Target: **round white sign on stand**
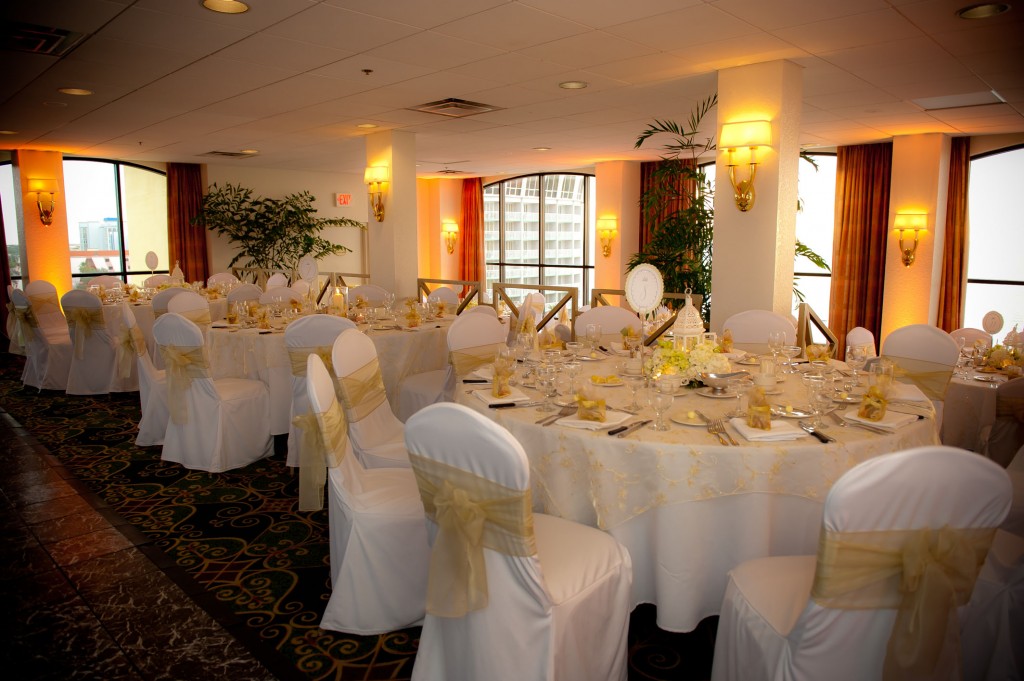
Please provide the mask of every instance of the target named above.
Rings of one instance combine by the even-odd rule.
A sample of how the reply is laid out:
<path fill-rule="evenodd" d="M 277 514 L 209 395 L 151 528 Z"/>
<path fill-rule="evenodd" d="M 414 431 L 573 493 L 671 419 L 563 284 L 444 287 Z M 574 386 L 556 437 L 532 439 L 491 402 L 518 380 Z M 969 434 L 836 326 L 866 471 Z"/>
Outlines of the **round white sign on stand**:
<path fill-rule="evenodd" d="M 998 311 L 989 311 L 983 318 L 982 328 L 988 333 L 992 335 L 999 333 L 1003 327 L 1004 323 L 1004 318 Z"/>
<path fill-rule="evenodd" d="M 156 253 L 152 251 L 148 251 L 145 256 L 145 262 L 147 267 L 152 271 L 156 269 L 159 263 L 158 257 Z"/>
<path fill-rule="evenodd" d="M 635 312 L 642 316 L 656 310 L 661 304 L 664 294 L 664 283 L 662 275 L 658 269 L 650 264 L 645 263 L 637 266 L 628 273 L 624 284 L 625 294 L 628 302 Z"/>
<path fill-rule="evenodd" d="M 318 276 L 318 267 L 316 259 L 312 256 L 307 254 L 299 260 L 297 269 L 300 279 L 307 282 L 313 282 Z"/>

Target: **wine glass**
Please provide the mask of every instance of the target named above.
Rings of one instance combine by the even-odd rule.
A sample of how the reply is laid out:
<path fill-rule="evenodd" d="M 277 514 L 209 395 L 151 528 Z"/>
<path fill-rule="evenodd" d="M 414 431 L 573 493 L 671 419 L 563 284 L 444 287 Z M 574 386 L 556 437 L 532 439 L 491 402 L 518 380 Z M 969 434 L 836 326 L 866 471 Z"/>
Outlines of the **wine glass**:
<path fill-rule="evenodd" d="M 565 348 L 568 360 L 572 361 L 579 357 L 583 348 L 584 343 L 577 341 L 567 341 L 565 344 Z"/>
<path fill-rule="evenodd" d="M 736 399 L 736 405 L 734 411 L 728 416 L 733 417 L 742 417 L 746 415 L 745 409 L 743 407 L 743 399 L 746 393 L 742 390 L 744 382 L 742 378 L 730 378 L 727 382 L 727 390 L 735 395 Z"/>
<path fill-rule="evenodd" d="M 632 411 L 637 412 L 643 408 L 638 401 L 638 391 L 646 380 L 642 374 L 633 374 L 623 373 L 621 377 L 623 381 L 630 390 L 631 396 L 631 402 L 628 408 Z"/>
<path fill-rule="evenodd" d="M 391 292 L 386 292 L 384 296 L 383 301 L 384 306 L 386 315 L 388 319 L 392 319 L 392 309 L 394 305 L 396 298 L 395 293 Z"/>
<path fill-rule="evenodd" d="M 557 372 L 554 366 L 541 365 L 535 368 L 536 384 L 536 388 L 544 396 L 544 400 L 541 405 L 537 407 L 537 412 L 546 412 L 555 411 L 556 407 L 552 399 L 557 396 L 557 389 L 556 382 Z"/>
<path fill-rule="evenodd" d="M 863 345 L 848 345 L 846 349 L 845 361 L 852 371 L 853 375 L 853 387 L 859 386 L 859 372 L 864 366 L 867 360 L 867 348 Z"/>
<path fill-rule="evenodd" d="M 776 363 L 778 362 L 778 356 L 785 345 L 786 337 L 784 331 L 770 331 L 768 337 L 768 348 Z"/>
<path fill-rule="evenodd" d="M 602 332 L 602 328 L 600 324 L 588 324 L 586 327 L 586 338 L 592 353 L 596 352 L 601 342 Z"/>
<path fill-rule="evenodd" d="M 650 428 L 659 431 L 666 431 L 671 428 L 664 420 L 664 414 L 671 408 L 674 397 L 672 393 L 670 385 L 662 381 L 658 381 L 650 396 L 651 404 L 656 416 L 655 422 Z"/>
<path fill-rule="evenodd" d="M 823 428 L 822 416 L 828 411 L 832 403 L 832 390 L 825 381 L 821 388 L 813 390 L 808 397 L 813 414 L 813 424 L 815 428 Z"/>
<path fill-rule="evenodd" d="M 787 359 L 788 370 L 787 370 L 782 373 L 788 373 L 793 374 L 798 372 L 793 361 L 801 352 L 801 347 L 794 345 L 786 345 L 782 347 L 782 353 Z"/>

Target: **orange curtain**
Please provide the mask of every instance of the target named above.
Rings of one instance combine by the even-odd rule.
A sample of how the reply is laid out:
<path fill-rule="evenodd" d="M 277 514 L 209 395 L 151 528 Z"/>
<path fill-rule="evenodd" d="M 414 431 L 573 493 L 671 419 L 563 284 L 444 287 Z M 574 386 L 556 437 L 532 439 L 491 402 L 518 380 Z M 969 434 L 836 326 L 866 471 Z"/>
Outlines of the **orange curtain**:
<path fill-rule="evenodd" d="M 837 148 L 836 200 L 835 216 L 836 234 L 833 250 L 833 263 L 829 318 L 829 326 L 838 339 L 839 355 L 844 356 L 846 331 L 860 325 L 871 331 L 876 338 L 880 338 L 886 255 L 892 158 L 892 143 L 844 146 Z"/>
<path fill-rule="evenodd" d="M 6 252 L 0 258 L 0 284 L 4 293 L 3 304 L 0 304 L 0 334 L 6 338 L 7 318 L 8 315 L 7 304 L 10 300 L 7 294 L 8 286 L 12 283 L 11 274 L 9 267 L 9 259 Z M 6 227 L 3 218 L 3 211 L 0 209 L 0 242 L 7 244 L 5 231 Z M 0 352 L 6 351 L 6 348 L 0 348 Z"/>
<path fill-rule="evenodd" d="M 186 281 L 207 281 L 209 272 L 206 230 L 200 226 L 192 224 L 192 220 L 201 213 L 203 192 L 200 166 L 196 164 L 169 163 L 167 167 L 169 252 L 170 258 L 169 269 L 173 269 L 175 262 L 179 263 Z"/>
<path fill-rule="evenodd" d="M 481 178 L 467 178 L 463 180 L 460 223 L 461 227 L 462 247 L 459 272 L 459 279 L 471 281 L 478 281 L 482 279 L 483 245 L 483 203 L 482 182 Z"/>
<path fill-rule="evenodd" d="M 646 245 L 651 239 L 651 233 L 666 217 L 676 211 L 687 207 L 690 196 L 694 195 L 697 189 L 695 180 L 678 173 L 668 173 L 659 176 L 658 171 L 670 164 L 696 167 L 694 159 L 672 159 L 650 162 L 642 162 L 640 167 L 641 177 L 640 193 L 641 197 L 640 208 L 639 251 L 643 251 Z M 669 197 L 657 211 L 645 211 L 645 194 L 661 182 L 659 197 Z"/>
<path fill-rule="evenodd" d="M 950 160 L 944 246 L 938 305 L 937 326 L 949 333 L 962 327 L 967 274 L 968 238 L 968 200 L 970 157 L 970 137 L 952 138 Z"/>

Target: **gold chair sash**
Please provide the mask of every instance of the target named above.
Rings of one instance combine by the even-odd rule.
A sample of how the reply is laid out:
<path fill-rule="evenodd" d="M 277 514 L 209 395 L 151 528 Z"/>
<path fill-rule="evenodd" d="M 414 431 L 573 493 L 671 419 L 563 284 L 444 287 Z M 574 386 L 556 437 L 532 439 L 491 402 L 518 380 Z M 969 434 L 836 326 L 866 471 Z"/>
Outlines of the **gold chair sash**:
<path fill-rule="evenodd" d="M 294 417 L 292 423 L 302 431 L 299 453 L 299 511 L 315 511 L 323 508 L 324 488 L 327 476 L 326 469 L 339 465 L 347 450 L 347 424 L 344 413 L 337 402 L 333 402 L 328 411 L 318 416 L 312 411 Z"/>
<path fill-rule="evenodd" d="M 306 377 L 307 357 L 311 354 L 315 354 L 320 357 L 328 371 L 329 375 L 334 376 L 333 362 L 332 357 L 332 345 L 321 345 L 317 346 L 304 346 L 288 347 L 287 351 L 290 361 L 292 377 Z"/>
<path fill-rule="evenodd" d="M 449 361 L 458 376 L 463 376 L 469 374 L 481 367 L 492 363 L 501 344 L 495 343 L 465 348 L 449 352 Z"/>
<path fill-rule="evenodd" d="M 358 422 L 370 414 L 387 399 L 378 360 L 374 358 L 348 376 L 339 378 L 341 397 L 348 419 L 352 422 Z"/>
<path fill-rule="evenodd" d="M 934 400 L 943 400 L 949 382 L 953 373 L 953 367 L 945 364 L 912 358 L 887 355 L 883 357 L 892 361 L 894 365 L 894 379 L 907 379 L 919 387 L 928 398 Z"/>
<path fill-rule="evenodd" d="M 182 316 L 199 326 L 208 326 L 212 324 L 211 314 L 208 308 L 198 308 L 200 309 L 185 310 L 178 313 Z"/>
<path fill-rule="evenodd" d="M 31 308 L 14 307 L 14 312 L 17 336 L 19 339 L 20 346 L 24 347 L 35 339 L 34 329 L 38 327 L 38 322 L 35 317 Z"/>
<path fill-rule="evenodd" d="M 76 358 L 80 360 L 84 358 L 84 348 L 86 341 L 92 334 L 92 329 L 101 329 L 105 327 L 102 308 L 71 307 L 65 312 L 69 325 L 73 327 L 74 339 L 74 350 Z"/>
<path fill-rule="evenodd" d="M 115 361 L 117 368 L 117 374 L 120 379 L 128 378 L 131 374 L 131 370 L 136 356 L 135 339 L 131 328 L 123 327 L 119 335 L 115 350 Z"/>
<path fill-rule="evenodd" d="M 8 301 L 7 308 L 8 315 L 6 325 L 6 331 L 10 339 L 17 340 L 17 316 L 16 307 L 12 301 Z"/>
<path fill-rule="evenodd" d="M 945 526 L 937 530 L 930 529 L 853 532 L 822 532 L 811 598 L 822 607 L 858 610 L 888 608 L 898 609 L 888 643 L 882 679 L 930 678 L 943 651 L 959 656 L 959 627 L 956 608 L 967 603 L 995 533 L 995 528 L 974 528 L 956 529 Z"/>
<path fill-rule="evenodd" d="M 439 617 L 462 617 L 468 612 L 485 608 L 488 602 L 488 588 L 483 549 L 488 548 L 510 556 L 530 556 L 536 553 L 530 490 L 510 489 L 490 480 L 430 459 L 410 454 L 410 458 L 426 514 L 439 526 L 430 557 L 426 612 Z"/>
<path fill-rule="evenodd" d="M 205 352 L 205 346 L 189 346 L 159 345 L 159 350 L 164 361 L 167 372 L 168 400 L 172 419 L 174 423 L 180 425 L 188 423 L 188 407 L 186 399 L 186 394 L 191 387 L 193 378 L 207 378 L 209 369 L 208 361 Z"/>
<path fill-rule="evenodd" d="M 132 326 L 129 331 L 132 337 L 133 347 L 136 354 L 140 356 L 147 354 L 148 350 L 146 341 L 144 335 L 138 326 Z"/>
<path fill-rule="evenodd" d="M 57 297 L 55 293 L 48 293 L 39 295 L 31 295 L 27 296 L 30 304 L 37 318 L 41 315 L 45 314 L 60 313 L 61 309 Z"/>

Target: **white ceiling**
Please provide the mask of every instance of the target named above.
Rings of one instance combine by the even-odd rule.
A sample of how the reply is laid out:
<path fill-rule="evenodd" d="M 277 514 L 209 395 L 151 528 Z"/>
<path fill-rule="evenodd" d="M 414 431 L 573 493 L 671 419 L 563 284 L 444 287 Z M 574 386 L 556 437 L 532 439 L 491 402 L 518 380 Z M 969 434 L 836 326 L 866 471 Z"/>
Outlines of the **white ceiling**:
<path fill-rule="evenodd" d="M 142 161 L 210 162 L 205 152 L 259 149 L 258 156 L 216 163 L 333 172 L 360 172 L 365 164 L 362 122 L 415 133 L 419 176 L 431 176 L 446 168 L 475 176 L 588 167 L 601 160 L 658 158 L 657 146 L 634 150 L 635 137 L 655 118 L 685 122 L 693 105 L 715 91 L 717 69 L 788 58 L 804 68 L 804 100 L 800 142 L 809 147 L 882 141 L 896 135 L 933 132 L 976 135 L 1024 132 L 1024 0 L 1005 15 L 981 21 L 960 20 L 954 12 L 973 0 L 377 0 L 248 0 L 250 11 L 234 15 L 212 14 L 196 0 L 4 0 L 5 19 L 69 30 L 86 36 L 64 58 L 0 50 L 0 129 L 17 133 L 0 136 L 0 148 L 58 149 L 67 153 Z M 454 96 L 503 108 L 459 119 L 412 111 L 408 107 Z M 995 90 L 1006 103 L 928 112 L 910 100 Z M 81 98 L 56 92 L 61 87 L 88 88 L 96 94 Z M 563 90 L 559 81 L 586 80 L 586 90 Z"/>

